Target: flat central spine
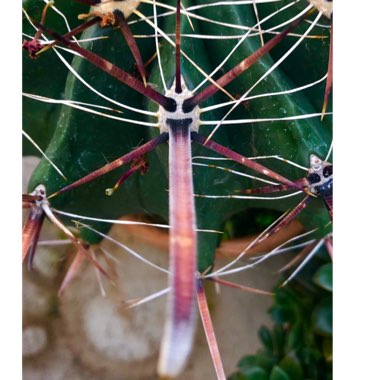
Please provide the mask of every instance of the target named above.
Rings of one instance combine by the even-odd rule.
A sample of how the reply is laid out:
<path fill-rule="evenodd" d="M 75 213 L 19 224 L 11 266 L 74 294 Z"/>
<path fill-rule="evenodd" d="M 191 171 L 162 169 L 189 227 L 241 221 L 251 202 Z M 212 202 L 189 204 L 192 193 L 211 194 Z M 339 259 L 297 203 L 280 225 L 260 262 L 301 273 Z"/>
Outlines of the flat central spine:
<path fill-rule="evenodd" d="M 174 252 L 171 258 L 172 265 L 175 269 L 172 273 L 176 273 L 174 280 L 179 297 L 186 297 L 187 302 L 182 305 L 189 307 L 192 305 L 191 298 L 195 302 L 194 294 L 195 284 L 196 260 L 196 223 L 194 199 L 190 131 L 188 126 L 177 126 L 169 128 L 169 147 L 170 163 L 169 170 L 170 200 L 169 198 L 171 232 L 170 237 L 170 252 Z M 176 313 L 180 319 L 184 315 L 189 315 L 188 310 L 181 310 L 181 304 L 178 304 L 178 309 Z M 184 281 L 187 277 L 188 281 Z M 179 252 L 179 255 L 174 253 Z"/>
<path fill-rule="evenodd" d="M 169 316 L 165 330 L 160 364 L 164 366 L 167 375 L 176 375 L 182 370 L 191 351 L 196 321 L 195 275 L 197 266 L 197 245 L 195 208 L 193 192 L 193 180 L 191 151 L 190 128 L 189 123 L 183 123 L 182 120 L 178 120 L 169 127 L 169 183 L 170 187 L 169 200 L 170 222 L 170 274 L 169 285 L 171 289 L 170 300 L 168 304 L 169 310 Z M 164 363 L 168 360 L 172 363 Z"/>

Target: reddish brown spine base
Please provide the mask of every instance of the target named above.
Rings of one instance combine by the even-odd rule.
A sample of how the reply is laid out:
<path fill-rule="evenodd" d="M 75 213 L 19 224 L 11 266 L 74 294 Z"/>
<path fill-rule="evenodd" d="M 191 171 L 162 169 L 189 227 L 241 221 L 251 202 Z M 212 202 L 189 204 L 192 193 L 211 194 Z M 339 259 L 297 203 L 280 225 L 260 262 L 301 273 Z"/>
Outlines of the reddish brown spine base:
<path fill-rule="evenodd" d="M 323 199 L 328 210 L 331 221 L 333 221 L 333 195 L 331 195 L 329 196 L 323 197 Z"/>
<path fill-rule="evenodd" d="M 42 208 L 38 207 L 32 206 L 27 220 L 23 227 L 22 236 L 22 255 L 23 261 L 27 255 L 28 257 L 28 269 L 31 270 L 34 257 L 39 237 L 43 223 L 45 218 L 45 214 Z"/>
<path fill-rule="evenodd" d="M 255 171 L 273 179 L 286 185 L 292 188 L 295 188 L 303 190 L 303 188 L 295 183 L 278 174 L 256 162 L 250 160 L 236 152 L 211 140 L 208 140 L 203 136 L 196 132 L 192 132 L 191 137 L 193 141 L 228 158 L 241 164 Z"/>
<path fill-rule="evenodd" d="M 52 194 L 49 198 L 89 182 L 116 169 L 125 164 L 139 158 L 150 151 L 154 149 L 159 145 L 167 141 L 169 137 L 169 134 L 165 132 L 141 146 L 137 148 L 123 156 L 108 164 L 84 177 Z"/>
<path fill-rule="evenodd" d="M 82 32 L 92 26 L 100 22 L 100 18 L 96 17 L 92 19 L 91 19 L 76 27 L 69 32 L 64 35 L 65 38 L 69 38 L 74 36 Z"/>
<path fill-rule="evenodd" d="M 115 18 L 126 41 L 131 51 L 136 63 L 137 68 L 145 86 L 146 86 L 147 74 L 144 65 L 142 57 L 136 41 L 124 16 L 121 11 L 117 10 L 114 13 Z"/>
<path fill-rule="evenodd" d="M 30 207 L 37 201 L 41 201 L 43 199 L 42 196 L 29 194 L 22 194 L 22 202 L 29 203 L 30 203 Z"/>
<path fill-rule="evenodd" d="M 114 191 L 118 189 L 122 183 L 128 179 L 132 174 L 138 171 L 140 171 L 141 176 L 142 175 L 146 174 L 149 164 L 145 161 L 144 157 L 141 157 L 137 159 L 131 164 L 131 168 L 124 173 L 118 180 L 111 191 L 110 190 L 110 195 Z"/>
<path fill-rule="evenodd" d="M 183 369 L 192 350 L 196 319 L 195 281 L 197 250 L 195 207 L 194 203 L 191 152 L 191 144 L 189 126 L 179 120 L 169 128 L 169 183 L 170 191 L 169 195 L 170 233 L 170 268 L 169 285 L 171 289 L 168 302 L 168 314 L 162 343 L 158 370 L 160 375 L 175 378 Z"/>

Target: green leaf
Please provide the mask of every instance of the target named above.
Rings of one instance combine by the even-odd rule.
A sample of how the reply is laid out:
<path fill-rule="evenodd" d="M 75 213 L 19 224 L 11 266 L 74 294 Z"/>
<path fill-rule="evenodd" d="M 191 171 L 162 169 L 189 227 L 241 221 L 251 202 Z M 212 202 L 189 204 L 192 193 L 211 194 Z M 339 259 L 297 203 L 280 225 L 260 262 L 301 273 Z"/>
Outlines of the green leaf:
<path fill-rule="evenodd" d="M 264 350 L 265 351 L 260 351 L 255 355 L 249 355 L 242 358 L 238 363 L 238 367 L 242 373 L 246 373 L 248 371 L 253 367 L 259 367 L 263 369 L 268 372 L 270 372 L 271 368 L 275 365 L 276 359 L 270 351 Z"/>
<path fill-rule="evenodd" d="M 274 351 L 278 358 L 285 354 L 284 353 L 285 346 L 286 336 L 284 328 L 281 324 L 275 324 L 274 328 L 273 329 L 273 333 Z"/>
<path fill-rule="evenodd" d="M 302 380 L 303 378 L 303 371 L 298 359 L 294 353 L 290 353 L 282 359 L 278 365 L 282 370 L 284 370 L 291 380 Z"/>
<path fill-rule="evenodd" d="M 303 322 L 301 321 L 297 321 L 296 323 L 292 324 L 292 326 L 288 334 L 287 339 L 287 349 L 290 350 L 298 349 L 303 344 L 304 330 Z"/>
<path fill-rule="evenodd" d="M 302 301 L 298 295 L 291 288 L 288 287 L 284 288 L 280 288 L 276 290 L 275 299 L 275 306 L 271 309 L 271 313 L 275 320 L 278 324 L 287 323 L 295 323 L 301 319 L 302 319 L 300 307 Z"/>
<path fill-rule="evenodd" d="M 330 291 L 332 291 L 333 281 L 333 272 L 332 263 L 328 263 L 320 267 L 313 277 L 313 281 L 318 285 L 324 289 Z"/>
<path fill-rule="evenodd" d="M 256 365 L 257 361 L 256 358 L 257 357 L 252 355 L 248 355 L 241 358 L 238 363 L 238 368 L 241 370 Z"/>
<path fill-rule="evenodd" d="M 273 351 L 273 342 L 270 330 L 266 327 L 264 326 L 260 328 L 258 333 L 259 337 L 263 344 L 265 348 L 269 350 L 269 351 Z"/>
<path fill-rule="evenodd" d="M 244 374 L 247 380 L 269 380 L 269 376 L 267 372 L 263 369 L 261 367 L 255 366 L 256 367 L 251 367 L 250 369 L 245 371 Z"/>
<path fill-rule="evenodd" d="M 331 362 L 332 364 L 333 356 L 332 343 L 332 339 L 330 338 L 325 338 L 323 341 L 323 354 L 327 362 Z"/>
<path fill-rule="evenodd" d="M 270 376 L 270 380 L 292 380 L 283 369 L 282 370 L 279 366 L 275 366 L 271 372 Z"/>
<path fill-rule="evenodd" d="M 332 336 L 332 296 L 327 296 L 322 299 L 315 308 L 313 312 L 312 317 L 313 328 L 316 333 L 327 336 Z"/>

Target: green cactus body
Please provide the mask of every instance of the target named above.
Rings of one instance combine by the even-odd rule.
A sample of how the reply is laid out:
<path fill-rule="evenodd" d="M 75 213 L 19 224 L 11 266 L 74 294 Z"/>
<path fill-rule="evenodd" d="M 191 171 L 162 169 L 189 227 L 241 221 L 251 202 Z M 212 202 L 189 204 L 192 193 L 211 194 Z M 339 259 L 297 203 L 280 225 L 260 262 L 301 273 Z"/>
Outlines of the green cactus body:
<path fill-rule="evenodd" d="M 149 128 L 143 123 L 156 123 L 157 119 L 111 105 L 124 113 L 108 112 L 115 116 L 137 120 L 141 125 L 109 119 L 61 105 L 57 123 L 46 128 L 55 129 L 45 153 L 61 168 L 68 180 L 63 180 L 46 160 L 42 160 L 29 183 L 30 191 L 43 182 L 50 194 L 131 150 L 159 133 L 157 128 Z M 128 213 L 150 213 L 168 220 L 168 169 L 167 146 L 162 146 L 148 154 L 149 170 L 144 176 L 135 173 L 110 197 L 105 194 L 105 189 L 111 187 L 127 168 L 122 168 L 52 199 L 52 206 L 69 212 L 102 218 L 117 218 Z M 214 137 L 216 141 L 246 156 L 279 155 L 308 167 L 310 153 L 325 158 L 331 141 L 330 118 L 323 123 L 316 117 L 301 120 L 248 123 L 221 126 Z M 299 92 L 292 94 L 257 98 L 240 105 L 228 118 L 233 119 L 272 118 L 319 113 L 316 100 L 310 98 L 311 92 Z M 246 200 L 213 200 L 202 198 L 196 198 L 197 227 L 201 229 L 222 229 L 225 221 L 233 215 L 248 208 L 267 208 L 283 211 L 297 204 L 301 198 L 268 201 Z M 98 91 L 123 104 L 155 112 L 159 107 L 76 55 L 72 61 L 73 69 Z M 81 44 L 86 48 L 97 53 L 130 73 L 136 72 L 132 55 L 119 30 L 95 26 L 85 31 L 81 39 L 103 36 L 108 38 Z M 234 175 L 229 172 L 194 166 L 194 188 L 196 194 L 233 194 L 236 190 L 259 186 L 254 180 Z M 210 73 L 236 44 L 236 40 L 212 40 L 182 37 L 182 48 L 205 72 Z M 255 88 L 251 95 L 284 91 L 315 80 L 316 74 L 305 69 L 301 57 L 296 67 L 280 66 Z M 197 14 L 211 19 L 239 25 L 255 25 L 255 18 L 252 4 L 206 7 Z M 235 97 L 239 97 L 273 65 L 274 60 L 268 54 L 225 88 Z M 102 105 L 107 103 L 83 85 L 72 73 L 68 73 L 63 98 Z M 213 265 L 215 249 L 220 239 L 219 235 L 200 232 L 198 236 L 198 263 L 201 273 Z M 186 17 L 182 16 L 182 33 L 216 35 L 238 34 L 244 32 L 193 19 L 194 33 Z M 324 227 L 328 222 L 328 215 L 322 201 L 315 199 L 309 207 L 299 215 L 306 228 Z M 260 47 L 260 37 L 249 37 L 223 66 L 216 78 Z M 161 38 L 161 58 L 167 87 L 171 87 L 175 73 L 175 61 L 174 48 Z M 266 160 L 265 165 L 292 180 L 306 176 L 304 172 L 283 162 Z M 181 57 L 182 75 L 190 91 L 204 78 L 186 59 Z M 29 134 L 36 136 L 45 128 L 45 112 L 40 124 L 35 122 L 33 111 L 36 102 L 27 101 L 24 125 L 34 125 Z M 154 38 L 137 40 L 144 62 L 155 53 Z M 163 90 L 156 59 L 147 69 L 149 73 L 148 82 L 158 90 Z M 311 49 L 308 61 L 318 60 L 320 68 L 327 68 L 327 55 L 319 53 L 320 41 L 308 40 L 309 45 L 317 44 L 318 49 Z M 167 34 L 175 32 L 175 15 L 158 18 L 158 24 Z M 153 28 L 142 21 L 130 26 L 135 35 L 153 34 Z M 229 107 L 201 114 L 201 120 L 221 120 Z M 230 100 L 226 95 L 219 93 L 202 104 L 201 108 Z M 97 243 L 102 238 L 84 229 L 81 236 L 90 243 Z M 213 155 L 203 147 L 193 144 L 193 156 Z M 148 17 L 153 15 L 152 5 L 142 4 L 138 10 Z M 110 228 L 108 224 L 93 223 L 98 230 L 105 232 Z M 200 133 L 207 136 L 214 126 L 200 126 Z M 201 5 L 203 1 L 183 1 L 183 7 Z M 27 91 L 45 94 L 39 84 Z M 31 75 L 41 69 L 28 65 L 25 69 Z M 232 168 L 255 174 L 234 164 L 228 164 Z M 288 37 L 285 43 L 291 43 L 297 37 Z M 301 74 L 302 80 L 294 80 L 294 74 Z M 275 52 L 276 58 L 282 53 L 279 47 Z M 175 6 L 175 1 L 169 1 L 165 4 Z M 281 17 L 290 17 L 285 11 Z M 44 55 L 38 60 L 43 62 Z"/>

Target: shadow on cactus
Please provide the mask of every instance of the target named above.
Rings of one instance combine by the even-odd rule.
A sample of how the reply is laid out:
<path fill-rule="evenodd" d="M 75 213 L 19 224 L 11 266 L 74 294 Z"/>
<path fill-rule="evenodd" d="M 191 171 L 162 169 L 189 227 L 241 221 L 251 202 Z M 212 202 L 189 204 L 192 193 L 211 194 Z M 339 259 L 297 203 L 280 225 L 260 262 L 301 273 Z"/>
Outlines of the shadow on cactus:
<path fill-rule="evenodd" d="M 303 9 L 294 8 L 292 17 L 288 13 L 294 3 L 281 2 L 281 8 L 257 22 L 258 4 L 238 0 L 233 6 L 226 2 L 178 1 L 130 1 L 83 0 L 79 2 L 94 7 L 79 16 L 85 23 L 62 32 L 59 26 L 49 23 L 49 13 L 57 9 L 48 1 L 40 21 L 28 19 L 36 31 L 34 38 L 23 45 L 31 57 L 42 61 L 54 52 L 69 71 L 63 96 L 56 94 L 46 96 L 37 87 L 24 94 L 29 99 L 62 106 L 54 131 L 44 155 L 29 184 L 31 195 L 25 201 L 32 211 L 25 230 L 24 253 L 31 265 L 39 229 L 45 214 L 69 236 L 64 225 L 74 219 L 80 230 L 80 242 L 75 236 L 69 237 L 100 271 L 108 277 L 107 273 L 87 251 L 87 245 L 100 242 L 116 218 L 131 213 L 147 213 L 168 220 L 170 232 L 170 266 L 168 271 L 169 283 L 168 308 L 158 367 L 159 376 L 173 378 L 181 373 L 191 352 L 195 327 L 197 302 L 218 380 L 225 376 L 202 283 L 247 267 L 228 269 L 237 264 L 250 249 L 285 227 L 298 215 L 305 228 L 317 239 L 322 239 L 331 232 L 332 198 L 332 170 L 325 175 L 326 162 L 331 153 L 331 115 L 326 111 L 329 88 L 311 99 L 304 91 L 332 78 L 326 62 L 321 62 L 318 70 L 303 74 L 308 80 L 296 88 L 290 76 L 278 67 L 304 43 L 313 44 L 312 54 L 319 60 L 329 32 L 328 23 L 323 23 L 323 14 L 306 1 L 293 2 Z M 215 250 L 220 240 L 220 231 L 227 219 L 250 207 L 275 209 L 284 213 L 226 267 L 213 270 Z M 235 193 L 251 187 L 253 192 L 287 191 L 284 196 L 239 196 Z M 280 58 L 273 60 L 269 53 L 288 40 L 292 45 Z M 215 166 L 206 162 L 222 157 L 229 159 L 227 166 Z M 284 18 L 275 25 L 264 29 L 264 22 L 280 15 Z M 49 197 L 35 198 L 35 189 L 43 185 Z M 313 103 L 320 101 L 322 112 L 315 111 Z M 270 190 L 259 190 L 262 182 L 270 185 Z M 299 181 L 304 175 L 301 170 L 310 170 L 305 180 Z M 307 71 L 300 59 L 298 71 Z M 44 140 L 34 139 L 35 145 L 44 145 Z M 63 223 L 57 223 L 57 214 L 62 215 Z M 32 223 L 36 214 L 41 222 Z M 235 286 L 223 280 L 224 285 Z M 307 196 L 299 203 L 303 193 Z"/>

